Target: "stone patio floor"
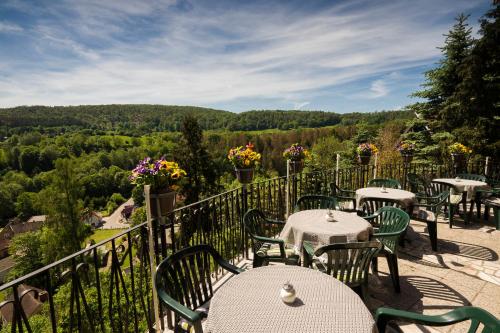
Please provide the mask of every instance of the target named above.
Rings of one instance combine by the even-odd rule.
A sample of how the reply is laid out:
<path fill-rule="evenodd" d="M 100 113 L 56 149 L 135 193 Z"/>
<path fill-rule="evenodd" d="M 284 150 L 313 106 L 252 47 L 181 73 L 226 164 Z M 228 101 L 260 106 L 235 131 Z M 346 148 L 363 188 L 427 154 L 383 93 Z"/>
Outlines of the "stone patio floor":
<path fill-rule="evenodd" d="M 438 226 L 438 252 L 432 252 L 424 223 L 411 221 L 404 247 L 400 249 L 399 264 L 401 291 L 400 295 L 394 292 L 385 259 L 379 257 L 379 274 L 370 276 L 370 298 L 368 306 L 374 312 L 378 307 L 385 306 L 427 314 L 440 314 L 461 306 L 478 306 L 500 318 L 500 231 L 495 230 L 491 221 L 487 223 L 479 220 L 465 225 L 461 219 L 455 218 L 453 229 L 449 228 L 447 220 L 440 219 Z M 403 332 L 467 332 L 469 321 L 449 327 L 430 328 L 413 325 L 400 326 Z"/>
<path fill-rule="evenodd" d="M 385 258 L 379 258 L 379 271 L 377 275 L 370 274 L 367 306 L 374 313 L 376 309 L 382 306 L 428 314 L 441 314 L 461 306 L 480 306 L 500 319 L 500 230 L 495 230 L 492 221 L 486 222 L 478 220 L 466 225 L 457 216 L 454 221 L 454 227 L 450 229 L 447 220 L 439 219 L 438 226 L 438 252 L 432 251 L 425 224 L 412 220 L 406 236 L 405 246 L 399 252 L 399 266 L 401 293 L 395 293 L 392 284 Z M 424 333 L 439 332 L 468 332 L 469 321 L 451 326 L 433 328 L 401 323 L 392 327 L 392 332 Z M 251 261 L 245 261 L 239 264 L 246 269 L 251 269 Z"/>

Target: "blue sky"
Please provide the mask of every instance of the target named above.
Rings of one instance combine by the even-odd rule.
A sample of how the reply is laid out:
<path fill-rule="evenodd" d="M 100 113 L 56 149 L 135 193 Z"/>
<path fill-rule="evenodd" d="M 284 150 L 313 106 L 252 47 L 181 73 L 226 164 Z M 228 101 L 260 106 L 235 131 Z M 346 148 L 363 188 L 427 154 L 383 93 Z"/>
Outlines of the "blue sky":
<path fill-rule="evenodd" d="M 471 14 L 470 24 L 477 33 L 477 19 L 489 9 L 490 0 L 475 0 L 304 1 L 85 0 L 1 0 L 0 5 L 0 107 L 23 105 L 64 105 L 128 103 L 192 105 L 219 108 L 236 112 L 254 109 L 291 109 L 335 111 L 339 113 L 401 108 L 415 100 L 408 97 L 423 81 L 423 72 L 433 67 L 439 56 L 438 46 L 443 45 L 444 35 L 451 27 L 457 14 L 463 12 Z"/>

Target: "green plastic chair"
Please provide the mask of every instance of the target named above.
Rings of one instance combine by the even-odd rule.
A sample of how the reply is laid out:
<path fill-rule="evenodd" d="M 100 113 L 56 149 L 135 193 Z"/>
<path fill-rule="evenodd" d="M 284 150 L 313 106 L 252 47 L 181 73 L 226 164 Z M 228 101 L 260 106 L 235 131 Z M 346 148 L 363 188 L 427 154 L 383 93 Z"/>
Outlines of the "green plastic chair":
<path fill-rule="evenodd" d="M 387 325 L 391 321 L 400 321 L 435 327 L 448 326 L 465 321 L 471 320 L 471 325 L 469 328 L 468 333 L 478 332 L 480 323 L 484 326 L 481 332 L 486 333 L 500 333 L 500 321 L 491 314 L 485 310 L 477 307 L 461 307 L 440 315 L 427 315 L 388 308 L 380 308 L 376 311 L 375 318 L 376 323 L 379 333 L 385 333 Z"/>
<path fill-rule="evenodd" d="M 251 209 L 243 216 L 243 221 L 244 227 L 250 238 L 253 252 L 253 267 L 258 267 L 266 265 L 270 262 L 280 262 L 291 265 L 298 265 L 300 261 L 300 257 L 295 253 L 294 249 L 290 249 L 286 248 L 284 240 L 265 236 L 265 227 L 273 226 L 284 226 L 285 222 L 266 218 L 263 212 L 257 209 Z"/>
<path fill-rule="evenodd" d="M 384 179 L 380 178 L 378 179 L 373 179 L 368 181 L 368 187 L 381 187 L 383 186 L 387 188 L 399 189 L 403 188 L 402 187 L 399 181 L 394 179 Z"/>
<path fill-rule="evenodd" d="M 382 243 L 378 241 L 343 243 L 332 244 L 323 246 L 316 249 L 312 243 L 306 241 L 303 242 L 304 264 L 305 267 L 312 267 L 317 269 L 336 278 L 357 292 L 363 299 L 366 294 L 369 267 L 371 261 L 383 247 Z"/>
<path fill-rule="evenodd" d="M 408 173 L 407 176 L 407 180 L 410 187 L 411 192 L 417 194 L 424 195 L 428 195 L 428 182 L 422 177 L 414 173 Z"/>
<path fill-rule="evenodd" d="M 221 256 L 212 246 L 203 244 L 185 248 L 171 255 L 159 264 L 155 276 L 154 281 L 158 294 L 158 296 L 163 305 L 174 313 L 174 318 L 175 332 L 184 331 L 189 331 L 193 328 L 196 333 L 202 332 L 202 327 L 201 322 L 207 316 L 208 310 L 207 303 L 212 298 L 214 293 L 211 276 L 211 272 L 220 267 L 234 274 L 238 274 L 244 271 L 224 260 Z"/>
<path fill-rule="evenodd" d="M 294 210 L 294 212 L 297 212 L 305 210 L 322 209 L 331 209 L 333 210 L 338 208 L 337 202 L 335 198 L 330 196 L 320 195 L 304 195 L 299 198 L 296 203 Z"/>
<path fill-rule="evenodd" d="M 427 224 L 427 228 L 429 235 L 432 250 L 437 252 L 437 220 L 438 216 L 441 211 L 443 206 L 447 204 L 449 195 L 449 192 L 445 191 L 434 197 L 426 197 L 423 201 L 427 203 L 419 203 L 414 206 L 414 210 L 412 214 L 412 219 L 419 221 L 425 222 Z M 450 213 L 451 215 L 451 208 Z"/>
<path fill-rule="evenodd" d="M 454 214 L 459 214 L 460 203 L 464 204 L 463 205 L 464 217 L 464 223 L 467 224 L 468 222 L 468 216 L 466 206 L 466 199 L 463 193 L 458 190 L 455 186 L 448 184 L 433 181 L 429 183 L 429 190 L 427 196 L 417 195 L 417 200 L 425 204 L 427 199 L 433 200 L 443 192 L 448 192 L 449 196 L 446 205 L 444 206 L 448 212 L 449 225 L 451 229 L 453 225 Z"/>
<path fill-rule="evenodd" d="M 375 274 L 378 270 L 378 256 L 385 256 L 387 261 L 395 292 L 400 293 L 399 273 L 398 264 L 398 244 L 402 235 L 406 230 L 410 222 L 410 218 L 408 214 L 402 210 L 391 206 L 381 207 L 375 214 L 364 218 L 368 221 L 378 219 L 379 221 L 379 227 L 373 235 L 373 238 L 377 239 L 383 244 L 383 248 L 374 259 L 372 263 L 372 269 Z"/>
<path fill-rule="evenodd" d="M 470 215 L 472 215 L 473 211 L 473 207 L 476 206 L 477 219 L 478 218 L 480 218 L 480 212 L 482 199 L 482 192 L 480 191 L 476 191 L 474 197 L 471 201 L 470 206 Z M 462 179 L 473 180 L 488 183 L 488 179 L 485 175 L 461 173 L 456 175 Z"/>
<path fill-rule="evenodd" d="M 340 210 L 347 211 L 356 212 L 356 198 L 355 191 L 346 189 L 342 189 L 338 187 L 335 183 L 330 183 L 330 196 L 335 197 Z"/>
<path fill-rule="evenodd" d="M 484 182 L 487 182 L 487 178 L 485 175 L 473 174 L 461 173 L 456 176 L 462 179 L 472 180 Z"/>

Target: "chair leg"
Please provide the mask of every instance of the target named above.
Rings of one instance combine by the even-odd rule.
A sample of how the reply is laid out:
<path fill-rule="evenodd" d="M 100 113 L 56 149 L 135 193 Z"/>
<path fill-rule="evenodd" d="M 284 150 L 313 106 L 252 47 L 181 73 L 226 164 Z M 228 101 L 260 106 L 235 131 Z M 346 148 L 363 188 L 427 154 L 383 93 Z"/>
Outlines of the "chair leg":
<path fill-rule="evenodd" d="M 253 268 L 255 268 L 260 267 L 264 265 L 264 258 L 261 257 L 255 254 L 254 253 L 253 264 Z"/>
<path fill-rule="evenodd" d="M 453 224 L 454 209 L 453 205 L 450 204 L 449 206 L 448 213 L 449 227 L 452 228 Z"/>
<path fill-rule="evenodd" d="M 480 219 L 481 215 L 481 193 L 477 192 L 475 196 L 476 210 L 476 215 L 477 219 Z"/>
<path fill-rule="evenodd" d="M 371 264 L 372 272 L 373 274 L 377 274 L 378 272 L 378 257 L 374 257 L 372 260 Z"/>
<path fill-rule="evenodd" d="M 433 251 L 437 251 L 437 223 L 435 222 L 427 222 L 427 227 L 431 244 L 431 247 Z"/>
<path fill-rule="evenodd" d="M 400 293 L 400 289 L 399 274 L 397 256 L 393 254 L 389 253 L 385 254 L 387 261 L 392 281 L 396 293 Z"/>
<path fill-rule="evenodd" d="M 494 213 L 494 221 L 496 226 L 496 230 L 500 230 L 500 207 L 493 207 Z"/>

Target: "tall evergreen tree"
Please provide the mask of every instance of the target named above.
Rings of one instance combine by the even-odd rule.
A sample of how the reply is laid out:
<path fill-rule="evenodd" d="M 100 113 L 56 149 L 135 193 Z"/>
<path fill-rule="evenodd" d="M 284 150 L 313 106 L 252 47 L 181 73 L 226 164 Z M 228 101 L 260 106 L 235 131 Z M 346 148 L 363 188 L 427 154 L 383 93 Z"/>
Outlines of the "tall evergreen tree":
<path fill-rule="evenodd" d="M 42 191 L 40 197 L 44 198 L 43 207 L 47 216 L 42 235 L 42 248 L 45 262 L 49 263 L 64 257 L 80 250 L 85 239 L 89 234 L 89 230 L 81 220 L 83 188 L 80 183 L 75 172 L 75 168 L 74 161 L 69 159 L 56 160 L 56 171 L 52 184 Z"/>
<path fill-rule="evenodd" d="M 175 157 L 179 164 L 187 173 L 187 181 L 184 186 L 183 191 L 186 196 L 186 203 L 191 203 L 199 201 L 201 195 L 207 195 L 212 193 L 217 190 L 217 181 L 218 177 L 217 170 L 212 159 L 203 144 L 203 132 L 196 118 L 191 115 L 187 115 L 184 119 L 181 127 L 182 139 L 175 153 Z"/>
<path fill-rule="evenodd" d="M 427 80 L 423 85 L 424 89 L 413 94 L 413 96 L 427 99 L 422 103 L 418 103 L 413 107 L 416 111 L 421 113 L 425 119 L 429 121 L 429 125 L 436 130 L 449 130 L 455 127 L 463 121 L 464 116 L 460 114 L 454 114 L 449 107 L 449 98 L 454 94 L 457 87 L 463 79 L 460 73 L 460 67 L 469 55 L 473 41 L 471 37 L 471 29 L 467 23 L 468 15 L 460 14 L 456 19 L 456 23 L 446 36 L 444 47 L 440 48 L 443 55 L 442 59 L 438 63 L 438 67 L 428 71 L 425 74 Z"/>
<path fill-rule="evenodd" d="M 498 130 L 500 126 L 500 4 L 498 0 L 480 21 L 480 37 L 475 43 L 470 55 L 460 67 L 460 75 L 463 79 L 458 85 L 456 90 L 450 100 L 448 110 L 453 115 L 466 115 L 461 123 L 454 122 L 459 128 L 453 132 L 462 137 L 478 152 L 492 156 L 498 156 L 500 152 L 500 135 Z"/>

